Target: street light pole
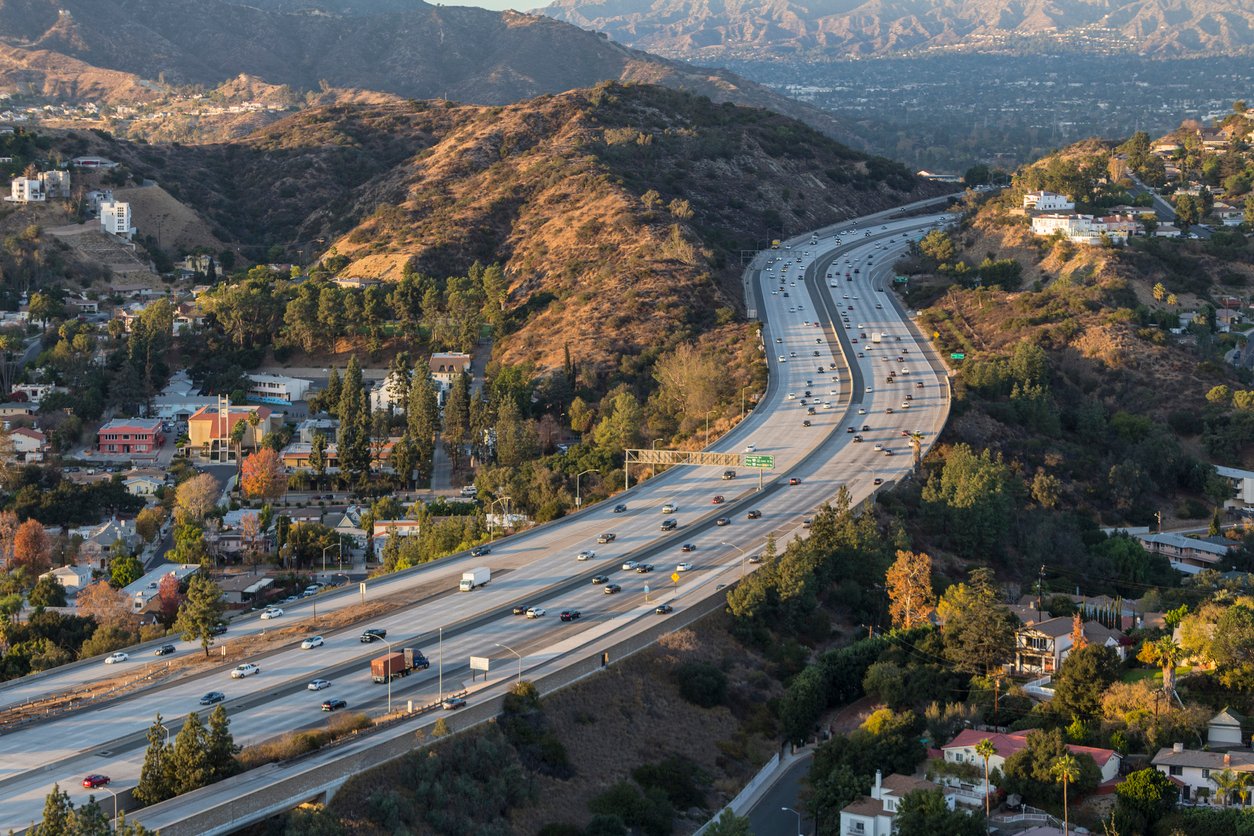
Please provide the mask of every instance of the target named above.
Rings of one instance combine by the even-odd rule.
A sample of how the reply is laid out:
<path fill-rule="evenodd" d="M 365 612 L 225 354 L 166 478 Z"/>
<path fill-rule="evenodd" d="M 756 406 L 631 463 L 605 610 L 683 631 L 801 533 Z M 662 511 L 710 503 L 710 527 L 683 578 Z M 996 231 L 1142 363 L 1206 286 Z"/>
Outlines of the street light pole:
<path fill-rule="evenodd" d="M 392 683 L 393 675 L 391 667 L 391 659 L 387 669 L 387 714 L 390 715 L 392 708 Z M 392 643 L 381 637 L 376 637 L 388 647 L 389 658 L 392 653 Z"/>
<path fill-rule="evenodd" d="M 782 807 L 780 810 L 794 813 L 797 817 L 797 836 L 803 836 L 802 829 L 802 821 L 801 814 L 795 810 L 789 807 Z"/>
<path fill-rule="evenodd" d="M 581 507 L 580 478 L 584 474 L 596 472 L 596 469 L 587 469 L 576 475 L 576 505 L 577 509 Z"/>
<path fill-rule="evenodd" d="M 439 679 L 439 683 L 438 687 L 440 700 L 443 701 L 443 686 L 442 682 L 443 676 L 442 651 L 442 625 L 439 629 L 438 657 Z"/>
<path fill-rule="evenodd" d="M 740 555 L 742 572 L 741 573 L 741 578 L 743 579 L 745 575 L 745 549 L 728 542 L 724 541 L 719 544 L 722 545 L 727 546 L 737 550 Z"/>
<path fill-rule="evenodd" d="M 517 680 L 519 685 L 521 685 L 521 676 L 522 670 L 521 666 L 522 658 L 521 654 L 506 645 L 500 643 L 496 643 L 496 646 L 502 648 L 515 655 L 518 660 L 518 669 Z"/>
<path fill-rule="evenodd" d="M 117 793 L 105 786 L 102 785 L 98 788 L 110 793 L 113 798 L 113 805 L 114 807 L 112 823 L 115 831 L 117 830 L 118 813 L 118 806 Z"/>
<path fill-rule="evenodd" d="M 741 392 L 742 407 L 741 418 L 743 420 L 746 411 L 745 396 L 746 391 L 752 384 L 742 387 Z"/>
<path fill-rule="evenodd" d="M 165 734 L 165 745 L 168 746 L 170 745 L 170 732 L 168 728 L 165 724 L 158 724 L 163 730 Z"/>
<path fill-rule="evenodd" d="M 710 414 L 715 410 L 711 409 L 706 412 L 705 417 L 706 430 L 705 435 L 705 441 L 708 446 L 709 443 L 709 437 L 710 433 L 709 424 L 709 420 Z"/>

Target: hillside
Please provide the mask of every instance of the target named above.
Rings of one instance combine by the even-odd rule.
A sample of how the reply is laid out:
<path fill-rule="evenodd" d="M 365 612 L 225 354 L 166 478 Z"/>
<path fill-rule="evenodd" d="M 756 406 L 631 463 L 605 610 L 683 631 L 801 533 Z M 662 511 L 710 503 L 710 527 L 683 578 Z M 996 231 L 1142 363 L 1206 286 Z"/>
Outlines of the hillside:
<path fill-rule="evenodd" d="M 710 59 L 724 57 L 871 56 L 931 50 L 958 50 L 1050 52 L 1073 49 L 1098 52 L 1122 52 L 1166 56 L 1247 52 L 1254 49 L 1254 7 L 1244 0 L 942 0 L 820 0 L 810 3 L 769 0 L 703 3 L 666 0 L 557 0 L 541 11 L 563 21 L 605 33 L 617 41 L 664 55 Z"/>
<path fill-rule="evenodd" d="M 839 139 L 842 130 L 830 116 L 724 71 L 693 67 L 622 47 L 600 36 L 544 17 L 466 7 L 433 6 L 420 2 L 385 2 L 237 0 L 0 0 L 0 89 L 64 96 L 86 95 L 96 101 L 143 100 L 146 90 L 184 84 L 212 87 L 243 74 L 302 93 L 330 88 L 374 91 L 421 99 L 443 98 L 481 104 L 502 104 L 613 80 L 651 82 L 710 96 L 715 100 L 765 107 L 802 119 Z"/>
<path fill-rule="evenodd" d="M 795 232 L 938 192 L 897 164 L 853 152 L 803 125 L 764 111 L 733 107 L 653 86 L 609 84 L 500 108 L 418 103 L 340 106 L 307 110 L 230 146 L 166 146 L 101 143 L 98 149 L 161 184 L 213 222 L 218 239 L 241 244 L 258 258 L 275 245 L 289 253 L 335 255 L 342 274 L 397 280 L 408 270 L 439 276 L 460 275 L 474 260 L 503 263 L 513 332 L 496 354 L 513 362 L 529 360 L 549 368 L 560 366 L 565 343 L 589 368 L 614 369 L 622 356 L 634 356 L 713 328 L 717 309 L 740 307 L 738 248 L 755 248 L 782 231 Z"/>

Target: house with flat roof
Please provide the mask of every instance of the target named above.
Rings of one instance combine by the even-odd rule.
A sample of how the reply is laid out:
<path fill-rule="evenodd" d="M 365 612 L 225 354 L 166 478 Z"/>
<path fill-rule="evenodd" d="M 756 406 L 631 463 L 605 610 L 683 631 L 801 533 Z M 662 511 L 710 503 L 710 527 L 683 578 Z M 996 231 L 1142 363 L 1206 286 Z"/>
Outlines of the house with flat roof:
<path fill-rule="evenodd" d="M 279 375 L 256 373 L 247 375 L 249 381 L 247 397 L 250 401 L 280 405 L 287 405 L 304 400 L 312 381 L 300 378 Z"/>
<path fill-rule="evenodd" d="M 1075 209 L 1074 201 L 1063 195 L 1045 191 L 1024 193 L 1022 200 L 1022 207 L 1026 210 L 1049 212 L 1071 211 Z"/>
<path fill-rule="evenodd" d="M 164 441 L 162 422 L 158 419 L 126 418 L 110 420 L 96 432 L 96 450 L 100 455 L 136 455 L 153 456 L 158 452 Z"/>
<path fill-rule="evenodd" d="M 1216 465 L 1215 470 L 1218 476 L 1228 480 L 1233 492 L 1232 497 L 1225 502 L 1225 507 L 1247 507 L 1254 506 L 1254 471 Z"/>
<path fill-rule="evenodd" d="M 1174 569 L 1186 574 L 1198 574 L 1207 569 L 1226 568 L 1228 563 L 1226 559 L 1237 544 L 1232 542 L 1198 538 L 1167 532 L 1135 535 L 1137 539 L 1149 552 L 1166 556 Z"/>

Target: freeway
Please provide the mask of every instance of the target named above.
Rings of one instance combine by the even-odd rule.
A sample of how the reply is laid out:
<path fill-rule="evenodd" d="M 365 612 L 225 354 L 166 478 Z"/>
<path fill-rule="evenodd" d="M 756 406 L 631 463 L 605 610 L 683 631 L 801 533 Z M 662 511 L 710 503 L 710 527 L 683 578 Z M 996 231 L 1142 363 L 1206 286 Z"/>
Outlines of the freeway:
<path fill-rule="evenodd" d="M 893 256 L 946 215 L 883 222 L 878 229 L 843 225 L 811 243 L 805 236 L 759 256 L 749 269 L 771 372 L 769 390 L 756 411 L 710 449 L 727 453 L 749 448 L 777 459 L 766 490 L 757 493 L 754 479 L 723 480 L 721 470 L 679 467 L 563 521 L 497 543 L 491 556 L 443 562 L 373 584 L 371 592 L 442 582 L 450 591 L 334 635 L 320 648 L 301 650 L 298 639 L 313 632 L 307 601 L 276 622 L 245 621 L 232 632 L 292 627 L 290 644 L 256 658 L 261 674 L 233 681 L 220 666 L 0 736 L 0 827 L 20 827 L 37 818 L 47 791 L 56 781 L 81 803 L 91 792 L 77 787 L 86 771 L 110 774 L 114 788 L 134 785 L 142 759 L 142 734 L 159 712 L 173 731 L 206 691 L 223 691 L 237 739 L 245 744 L 320 723 L 319 704 L 327 697 L 345 699 L 351 709 L 383 713 L 389 690 L 369 682 L 367 659 L 384 648 L 357 642 L 360 627 L 385 627 L 395 646 L 420 646 L 433 661 L 432 669 L 394 682 L 390 698 L 425 706 L 446 693 L 473 687 L 472 700 L 506 684 L 515 674 L 550 669 L 601 638 L 639 632 L 658 622 L 653 607 L 662 602 L 681 610 L 719 592 L 752 566 L 745 560 L 771 533 L 783 540 L 804 534 L 801 520 L 846 485 L 857 502 L 911 470 L 911 454 L 902 433 L 920 431 L 930 446 L 948 414 L 948 383 L 889 292 L 884 292 Z M 481 563 L 492 567 L 493 582 L 471 594 L 452 591 L 463 568 Z M 103 664 L 77 666 L 35 687 L 81 683 L 103 675 Z M 491 657 L 493 671 L 486 682 L 471 684 L 467 667 L 470 655 Z M 356 602 L 356 589 L 319 602 L 319 611 Z M 516 604 L 544 607 L 549 613 L 533 620 L 510 614 Z M 658 568 L 651 574 L 621 568 L 625 560 L 646 560 Z M 608 596 L 592 576 L 606 575 L 623 590 Z M 316 677 L 333 682 L 325 691 L 307 691 L 304 685 Z M 555 614 L 574 608 L 584 615 L 575 622 L 560 622 Z M 669 578 L 680 562 L 692 562 L 677 585 Z M 663 518 L 680 522 L 674 535 L 659 531 Z M 617 534 L 611 544 L 594 543 L 603 531 Z M 890 367 L 896 371 L 894 383 L 877 383 Z M 881 343 L 868 345 L 862 334 L 882 334 Z M 595 558 L 576 560 L 581 549 L 596 550 Z M 673 516 L 659 513 L 666 502 L 678 506 Z"/>

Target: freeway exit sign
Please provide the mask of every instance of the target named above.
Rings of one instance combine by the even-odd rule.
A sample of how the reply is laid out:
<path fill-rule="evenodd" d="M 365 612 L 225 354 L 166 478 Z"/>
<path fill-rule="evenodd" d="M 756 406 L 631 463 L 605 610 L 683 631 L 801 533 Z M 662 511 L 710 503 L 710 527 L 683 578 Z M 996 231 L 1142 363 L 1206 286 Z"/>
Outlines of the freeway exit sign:
<path fill-rule="evenodd" d="M 743 459 L 744 466 L 753 468 L 774 469 L 774 455 L 745 455 Z"/>

